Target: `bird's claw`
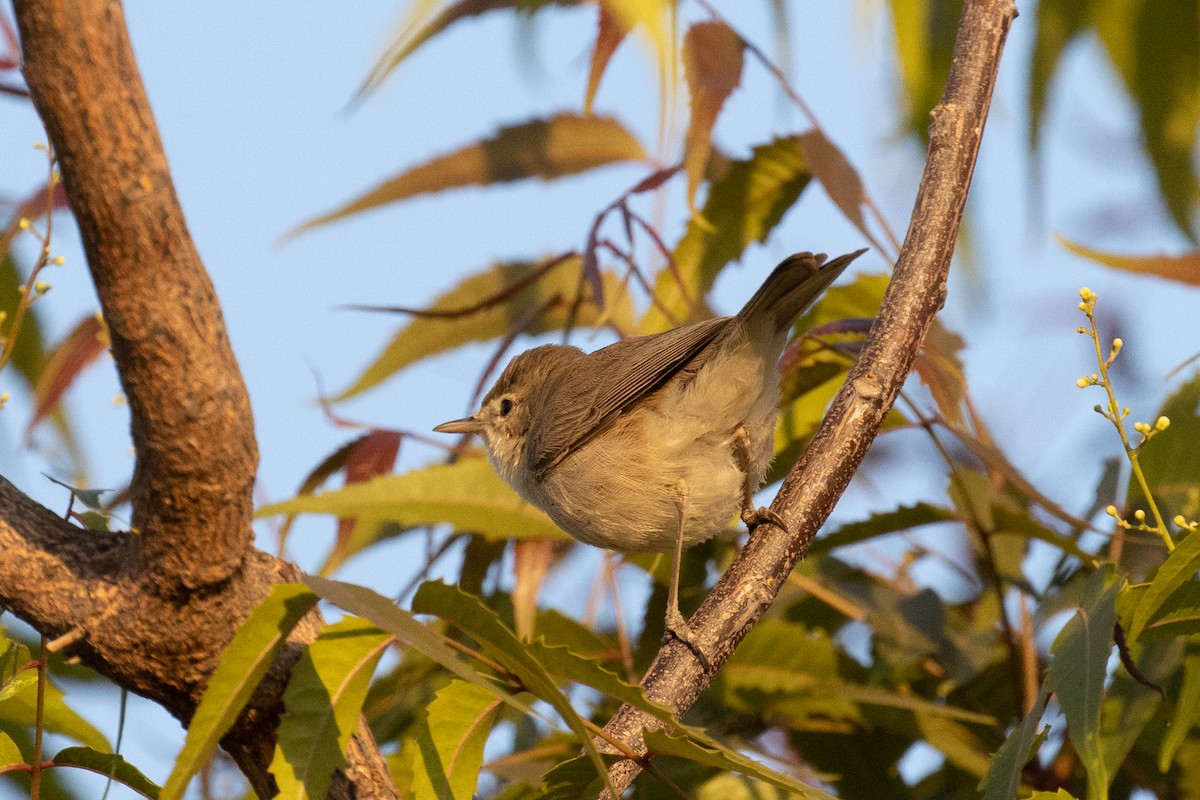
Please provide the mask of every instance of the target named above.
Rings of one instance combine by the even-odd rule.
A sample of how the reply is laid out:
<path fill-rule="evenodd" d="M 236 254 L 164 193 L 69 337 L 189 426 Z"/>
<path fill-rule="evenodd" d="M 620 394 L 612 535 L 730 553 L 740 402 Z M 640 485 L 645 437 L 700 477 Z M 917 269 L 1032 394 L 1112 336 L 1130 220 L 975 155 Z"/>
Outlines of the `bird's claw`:
<path fill-rule="evenodd" d="M 663 639 L 664 646 L 672 638 L 678 640 L 688 648 L 706 673 L 712 672 L 712 663 L 708 657 L 701 649 L 694 633 L 690 628 L 679 610 L 673 607 L 667 610 Z"/>
<path fill-rule="evenodd" d="M 742 521 L 746 524 L 749 529 L 753 529 L 761 523 L 768 522 L 777 527 L 784 532 L 788 532 L 788 528 L 782 517 L 772 509 L 765 507 L 749 508 L 743 510 L 741 514 Z"/>

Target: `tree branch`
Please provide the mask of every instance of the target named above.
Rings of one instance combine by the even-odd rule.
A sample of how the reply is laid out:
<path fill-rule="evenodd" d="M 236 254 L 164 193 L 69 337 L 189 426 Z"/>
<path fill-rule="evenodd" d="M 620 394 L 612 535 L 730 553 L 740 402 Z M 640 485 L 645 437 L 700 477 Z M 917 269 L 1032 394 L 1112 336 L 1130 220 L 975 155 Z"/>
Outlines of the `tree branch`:
<path fill-rule="evenodd" d="M 15 1 L 27 85 L 56 154 L 112 341 L 112 351 L 130 408 L 133 441 L 137 457 L 132 484 L 133 521 L 142 568 L 158 578 L 164 591 L 188 590 L 226 580 L 246 556 L 251 544 L 252 487 L 258 459 L 248 396 L 228 340 L 214 290 L 190 236 L 170 176 L 167 162 L 128 40 L 122 8 L 117 0 L 77 0 L 73 2 Z"/>
<path fill-rule="evenodd" d="M 932 320 L 944 303 L 948 271 L 983 131 L 1005 38 L 1017 11 L 1011 0 L 968 0 L 958 31 L 951 70 L 941 102 L 933 111 L 927 159 L 908 234 L 882 305 L 863 350 L 803 458 L 792 468 L 772 506 L 788 524 L 789 535 L 761 526 L 689 622 L 716 671 L 766 611 L 797 561 L 802 557 L 861 462 L 906 379 Z M 663 648 L 641 682 L 649 698 L 684 713 L 711 680 L 686 646 L 674 640 Z M 642 731 L 663 725 L 637 709 L 624 705 L 604 728 L 638 753 L 646 754 Z M 626 759 L 613 764 L 609 772 L 617 789 L 626 788 L 643 768 L 637 761 Z M 616 752 L 599 737 L 596 746 Z"/>
<path fill-rule="evenodd" d="M 299 580 L 297 567 L 252 548 L 251 513 L 257 449 L 247 391 L 230 347 L 215 292 L 188 232 L 129 43 L 118 0 L 14 0 L 27 82 L 58 160 L 112 342 L 112 351 L 129 404 L 137 458 L 132 485 L 134 533 L 107 534 L 81 531 L 35 503 L 0 477 L 0 605 L 51 637 L 69 635 L 71 654 L 119 685 L 158 702 L 183 722 L 189 721 L 223 650 L 241 621 L 277 583 Z M 277 792 L 270 771 L 283 688 L 302 645 L 315 639 L 322 621 L 314 610 L 294 630 L 288 643 L 222 743 L 262 798 Z M 360 720 L 343 772 L 337 774 L 328 794 L 335 798 L 395 798 L 395 790 L 370 731 Z"/>

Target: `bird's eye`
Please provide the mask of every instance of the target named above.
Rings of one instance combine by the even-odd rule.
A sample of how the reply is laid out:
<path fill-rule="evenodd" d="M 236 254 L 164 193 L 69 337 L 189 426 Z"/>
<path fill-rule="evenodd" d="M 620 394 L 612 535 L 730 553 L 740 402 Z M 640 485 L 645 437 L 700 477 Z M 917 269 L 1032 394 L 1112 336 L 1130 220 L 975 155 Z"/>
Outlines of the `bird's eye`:
<path fill-rule="evenodd" d="M 501 400 L 499 407 L 499 412 L 502 417 L 506 417 L 511 411 L 513 407 L 513 401 L 509 398 L 506 397 Z"/>

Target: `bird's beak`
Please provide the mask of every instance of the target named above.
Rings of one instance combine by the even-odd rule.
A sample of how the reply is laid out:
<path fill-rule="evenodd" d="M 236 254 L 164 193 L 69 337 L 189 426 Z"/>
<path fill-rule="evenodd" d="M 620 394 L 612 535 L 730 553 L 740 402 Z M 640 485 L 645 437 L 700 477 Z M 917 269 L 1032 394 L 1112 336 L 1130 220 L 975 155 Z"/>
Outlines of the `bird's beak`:
<path fill-rule="evenodd" d="M 468 417 L 450 421 L 440 424 L 433 428 L 434 432 L 448 433 L 467 434 L 480 433 L 483 429 L 483 423 L 474 417 Z"/>

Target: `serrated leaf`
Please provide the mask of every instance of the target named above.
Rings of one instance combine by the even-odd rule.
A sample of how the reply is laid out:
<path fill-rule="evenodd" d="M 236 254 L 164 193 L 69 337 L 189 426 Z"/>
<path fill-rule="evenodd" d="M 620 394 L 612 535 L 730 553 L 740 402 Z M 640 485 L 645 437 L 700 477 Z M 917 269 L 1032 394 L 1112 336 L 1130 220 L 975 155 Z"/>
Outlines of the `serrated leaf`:
<path fill-rule="evenodd" d="M 1189 643 L 1188 649 L 1183 658 L 1182 680 L 1176 697 L 1172 698 L 1174 706 L 1170 716 L 1170 723 L 1163 739 L 1158 758 L 1158 766 L 1161 772 L 1167 773 L 1180 747 L 1200 721 L 1200 649 L 1194 641 Z"/>
<path fill-rule="evenodd" d="M 1051 693 L 1048 684 L 1043 684 L 1030 710 L 1008 736 L 1003 744 L 991 758 L 988 768 L 978 787 L 983 793 L 983 800 L 1011 800 L 1018 796 L 1023 768 L 1034 756 L 1050 730 L 1048 726 L 1039 733 L 1038 726 Z"/>
<path fill-rule="evenodd" d="M 317 598 L 307 587 L 299 584 L 279 584 L 251 611 L 221 655 L 220 663 L 210 678 L 188 728 L 184 745 L 161 792 L 163 800 L 177 800 L 182 797 L 190 781 L 216 749 L 222 736 L 232 727 L 238 715 L 269 668 L 277 652 L 300 619 L 316 604 Z"/>
<path fill-rule="evenodd" d="M 712 747 L 699 744 L 689 738 L 658 730 L 646 730 L 644 734 L 646 745 L 651 755 L 665 755 L 683 758 L 707 766 L 722 770 L 737 772 L 795 793 L 808 800 L 834 800 L 833 796 L 756 762 L 725 746 Z"/>
<path fill-rule="evenodd" d="M 743 65 L 743 41 L 729 26 L 720 21 L 704 21 L 692 25 L 685 34 L 681 53 L 685 79 L 689 87 L 690 101 L 690 115 L 685 137 L 684 169 L 687 175 L 687 197 L 689 208 L 693 207 L 695 194 L 705 174 L 712 149 L 711 135 L 718 116 L 727 98 L 739 86 Z"/>
<path fill-rule="evenodd" d="M 68 747 L 58 752 L 51 761 L 57 766 L 69 766 L 87 770 L 109 778 L 126 786 L 133 791 L 152 800 L 157 800 L 161 791 L 160 787 L 147 778 L 143 773 L 118 754 L 99 752 L 87 747 Z"/>
<path fill-rule="evenodd" d="M 1113 268 L 1138 274 L 1152 275 L 1192 286 L 1200 286 L 1200 252 L 1192 252 L 1174 256 L 1163 254 L 1142 256 L 1134 255 L 1124 255 L 1100 251 L 1072 241 L 1060 235 L 1056 238 L 1062 246 L 1074 253 L 1088 259 Z"/>
<path fill-rule="evenodd" d="M 276 780 L 281 798 L 324 798 L 335 770 L 344 768 L 346 750 L 357 723 L 376 665 L 392 638 L 365 620 L 349 617 L 325 627 L 317 639 L 308 646 L 293 670 L 283 697 L 285 712 L 280 721 L 274 758 L 269 768 Z"/>
<path fill-rule="evenodd" d="M 530 647 L 505 626 L 496 615 L 476 598 L 455 587 L 427 581 L 419 588 L 412 601 L 413 612 L 432 614 L 447 621 L 480 643 L 486 653 L 515 675 L 526 689 L 552 707 L 581 742 L 598 775 L 607 775 L 605 766 L 583 720 Z M 619 795 L 610 787 L 613 797 Z"/>
<path fill-rule="evenodd" d="M 101 319 L 96 315 L 89 315 L 81 320 L 54 349 L 39 376 L 34 389 L 34 410 L 25 430 L 26 435 L 57 408 L 64 394 L 77 377 L 109 347 L 108 334 Z"/>
<path fill-rule="evenodd" d="M 372 67 L 359 92 L 360 97 L 378 88 L 390 73 L 420 47 L 459 21 L 473 18 L 496 10 L 515 10 L 530 14 L 548 5 L 568 6 L 577 4 L 580 0 L 460 0 L 445 7 L 432 19 L 425 24 L 404 26 L 401 35 L 388 45 L 384 53 Z"/>
<path fill-rule="evenodd" d="M 24 758 L 15 742 L 6 734 L 6 733 L 0 732 L 0 773 L 7 767 L 26 763 Z"/>
<path fill-rule="evenodd" d="M 795 137 L 785 137 L 755 148 L 750 159 L 731 162 L 724 174 L 712 181 L 701 215 L 703 222 L 693 218 L 674 252 L 674 262 L 685 287 L 682 291 L 670 269 L 664 271 L 658 276 L 655 292 L 659 302 L 649 310 L 639 327 L 642 333 L 662 331 L 692 317 L 692 306 L 709 291 L 722 268 L 739 258 L 750 243 L 764 241 L 788 209 L 792 207 L 812 178 Z M 659 306 L 668 310 L 672 316 L 665 315 Z"/>
<path fill-rule="evenodd" d="M 316 228 L 368 210 L 414 197 L 474 185 L 487 186 L 530 178 L 549 180 L 586 171 L 612 163 L 645 159 L 645 153 L 637 139 L 613 118 L 561 113 L 548 119 L 536 119 L 503 127 L 493 136 L 404 171 L 337 209 L 307 221 L 287 235 L 291 238 Z"/>
<path fill-rule="evenodd" d="M 1133 612 L 1128 637 L 1132 641 L 1138 639 L 1146 625 L 1157 615 L 1169 598 L 1187 582 L 1195 580 L 1196 573 L 1200 568 L 1200 534 L 1192 533 L 1178 543 L 1142 594 Z"/>
<path fill-rule="evenodd" d="M 303 581 L 320 597 L 333 603 L 344 610 L 367 619 L 405 644 L 446 669 L 454 675 L 484 689 L 523 714 L 535 715 L 530 707 L 500 686 L 466 666 L 458 654 L 447 646 L 438 635 L 415 619 L 412 614 L 396 606 L 394 602 L 367 588 L 306 574 Z"/>
<path fill-rule="evenodd" d="M 471 800 L 476 790 L 486 742 L 500 704 L 493 694 L 469 683 L 455 680 L 439 691 L 427 708 L 425 723 L 418 731 L 415 757 L 413 790 L 416 800 Z"/>
<path fill-rule="evenodd" d="M 1050 649 L 1051 661 L 1046 677 L 1046 686 L 1056 694 L 1067 721 L 1068 736 L 1080 758 L 1088 778 L 1089 798 L 1098 798 L 1106 795 L 1109 777 L 1100 740 L 1100 714 L 1105 691 L 1105 680 L 1116 615 L 1115 602 L 1121 585 L 1114 579 L 1112 565 L 1105 565 L 1090 576 L 1085 586 L 1080 607 L 1056 638 Z"/>
<path fill-rule="evenodd" d="M 357 517 L 361 529 L 373 529 L 386 520 L 407 528 L 442 523 L 452 524 L 456 530 L 499 541 L 515 538 L 530 539 L 564 539 L 569 538 L 543 512 L 523 500 L 497 476 L 489 464 L 481 459 L 463 459 L 453 464 L 429 466 L 400 475 L 381 476 L 373 480 L 264 506 L 255 513 L 258 518 L 279 514 L 331 514 L 340 518 Z M 357 548 L 348 544 L 347 554 Z"/>
<path fill-rule="evenodd" d="M 521 332 L 531 334 L 560 329 L 568 323 L 584 326 L 596 324 L 601 316 L 596 299 L 586 292 L 582 296 L 579 275 L 583 261 L 577 256 L 569 256 L 552 265 L 549 261 L 500 263 L 465 279 L 435 301 L 427 310 L 435 315 L 415 317 L 398 331 L 381 352 L 348 387 L 330 401 L 341 402 L 377 385 L 412 363 L 471 342 L 486 341 L 511 334 L 518 321 L 522 323 Z M 605 296 L 614 306 L 604 313 L 615 325 L 624 330 L 632 328 L 632 313 L 628 295 L 619 291 L 619 280 L 609 273 L 602 273 Z M 496 298 L 490 305 L 480 305 L 485 298 Z M 451 313 L 469 309 L 471 313 Z"/>

